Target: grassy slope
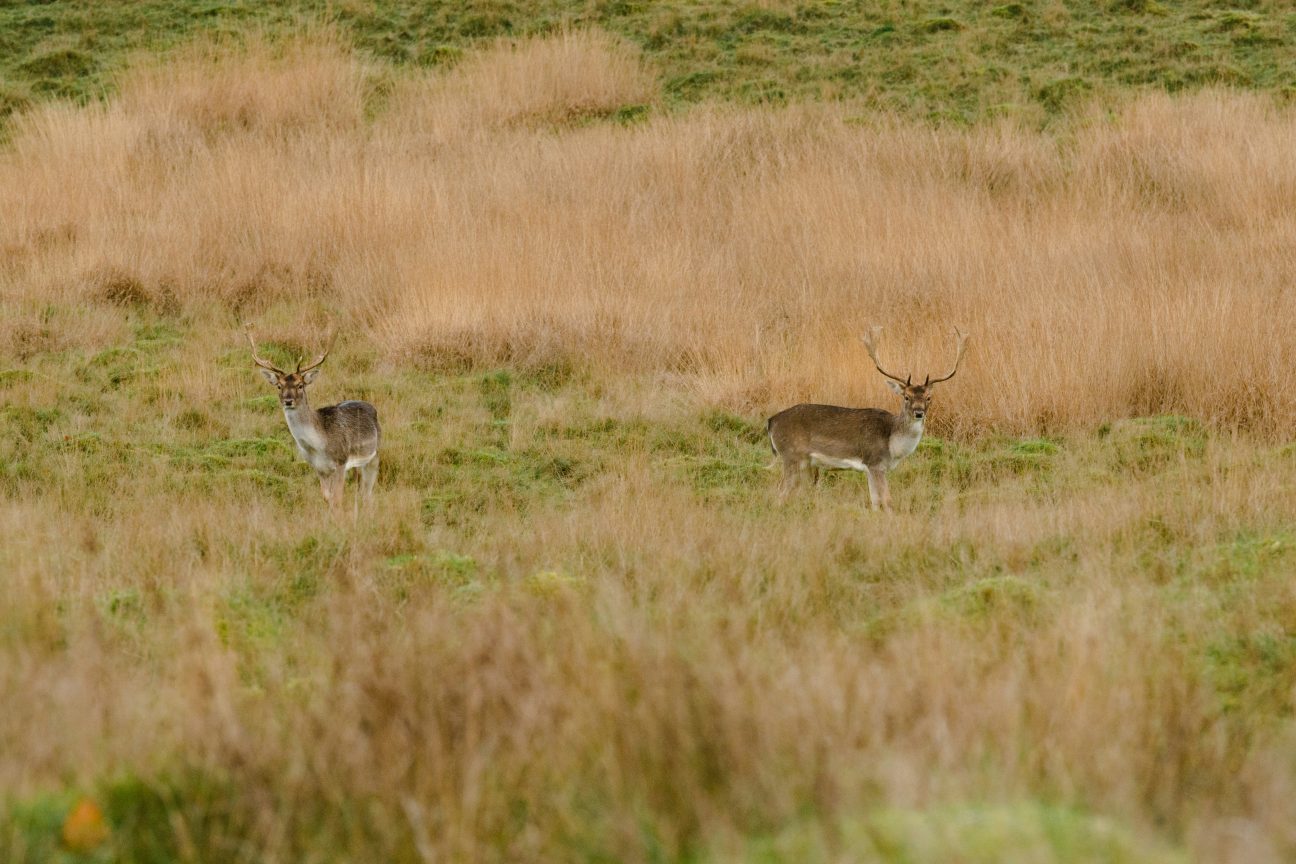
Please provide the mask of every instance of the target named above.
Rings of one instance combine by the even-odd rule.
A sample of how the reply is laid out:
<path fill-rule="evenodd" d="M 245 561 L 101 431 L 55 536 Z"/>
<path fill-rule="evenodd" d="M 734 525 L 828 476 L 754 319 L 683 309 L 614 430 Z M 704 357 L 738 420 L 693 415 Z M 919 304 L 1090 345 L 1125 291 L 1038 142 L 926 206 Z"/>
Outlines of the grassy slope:
<path fill-rule="evenodd" d="M 972 121 L 1003 114 L 1042 121 L 1092 94 L 1109 95 L 1129 87 L 1157 86 L 1174 92 L 1216 83 L 1288 94 L 1296 84 L 1296 13 L 1279 0 L 1254 0 L 1230 9 L 1206 0 L 1166 4 L 1142 0 L 1106 3 L 1020 2 L 997 4 L 957 0 L 738 3 L 724 0 L 607 0 L 478 0 L 428 3 L 403 0 L 269 4 L 207 0 L 195 2 L 109 2 L 0 5 L 0 112 L 46 96 L 86 97 L 100 93 L 133 51 L 156 52 L 200 31 L 234 32 L 255 23 L 273 32 L 298 26 L 302 20 L 332 20 L 366 52 L 400 64 L 436 65 L 454 62 L 466 49 L 485 40 L 542 33 L 564 24 L 595 25 L 624 36 L 642 48 L 661 74 L 667 97 L 684 101 L 716 98 L 755 102 L 810 98 L 846 98 L 920 117 Z"/>

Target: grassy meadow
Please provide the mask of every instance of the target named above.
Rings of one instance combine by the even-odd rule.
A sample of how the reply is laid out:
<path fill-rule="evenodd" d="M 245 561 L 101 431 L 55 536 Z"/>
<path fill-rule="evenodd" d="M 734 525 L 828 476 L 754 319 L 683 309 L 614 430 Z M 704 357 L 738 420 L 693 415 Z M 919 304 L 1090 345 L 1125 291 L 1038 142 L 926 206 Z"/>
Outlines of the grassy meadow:
<path fill-rule="evenodd" d="M 977 124 L 934 125 L 860 97 L 749 106 L 722 87 L 703 105 L 675 105 L 665 62 L 627 37 L 574 28 L 399 69 L 328 28 L 303 39 L 204 40 L 131 66 L 102 101 L 34 101 L 10 117 L 0 168 L 0 861 L 13 862 L 974 862 L 1282 862 L 1296 856 L 1296 508 L 1295 260 L 1296 114 L 1272 94 L 1215 89 L 1170 95 L 1160 87 L 1069 110 L 1064 122 L 976 115 Z M 974 334 L 963 370 L 936 393 L 929 437 L 893 474 L 894 515 L 871 514 L 863 477 L 840 473 L 780 504 L 763 419 L 796 401 L 895 406 L 857 338 L 872 323 L 884 324 L 883 359 L 920 375 L 949 368 L 954 325 Z M 372 513 L 333 520 L 248 352 L 241 323 L 253 321 L 269 355 L 285 363 L 318 347 L 332 320 L 342 333 L 310 400 L 370 399 L 383 422 L 382 470 Z M 1149 20 L 1178 15 L 1151 4 L 1124 4 Z M 652 4 L 590 5 L 648 16 Z"/>

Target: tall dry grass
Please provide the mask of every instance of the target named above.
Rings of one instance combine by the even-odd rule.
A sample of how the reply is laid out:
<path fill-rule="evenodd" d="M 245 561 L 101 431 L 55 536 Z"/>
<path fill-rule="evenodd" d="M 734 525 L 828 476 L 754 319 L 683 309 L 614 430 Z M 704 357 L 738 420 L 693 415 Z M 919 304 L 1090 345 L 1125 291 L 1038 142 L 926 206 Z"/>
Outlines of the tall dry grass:
<path fill-rule="evenodd" d="M 676 373 L 712 402 L 761 411 L 801 399 L 858 402 L 884 398 L 855 338 L 872 321 L 888 326 L 884 354 L 893 365 L 921 373 L 946 367 L 954 324 L 976 333 L 966 372 L 941 394 L 941 415 L 961 431 L 1083 428 L 1120 415 L 1177 412 L 1276 436 L 1296 419 L 1292 375 L 1293 262 L 1293 115 L 1257 97 L 1216 91 L 1185 98 L 1142 95 L 1111 121 L 1097 116 L 1053 137 L 1010 127 L 940 130 L 884 120 L 853 120 L 846 108 L 823 106 L 770 110 L 706 109 L 629 125 L 588 121 L 652 101 L 652 78 L 626 49 L 599 36 L 580 32 L 482 55 L 441 77 L 389 80 L 327 42 L 194 59 L 128 76 L 114 101 L 89 108 L 45 106 L 18 119 L 12 147 L 0 163 L 6 293 L 38 306 L 51 296 L 80 301 L 123 295 L 187 310 L 215 301 L 239 316 L 272 315 L 308 298 L 376 341 L 389 355 L 436 364 L 575 362 L 604 370 Z"/>

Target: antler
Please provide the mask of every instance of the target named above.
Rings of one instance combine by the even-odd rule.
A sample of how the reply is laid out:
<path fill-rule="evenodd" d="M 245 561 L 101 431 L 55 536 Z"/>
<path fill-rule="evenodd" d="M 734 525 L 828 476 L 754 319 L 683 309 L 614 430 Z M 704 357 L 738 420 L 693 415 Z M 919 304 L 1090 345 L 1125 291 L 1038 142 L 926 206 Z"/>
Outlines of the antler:
<path fill-rule="evenodd" d="M 300 374 L 307 372 L 319 367 L 327 357 L 333 346 L 337 336 L 337 329 L 330 318 L 329 327 L 330 333 L 325 350 L 309 366 L 302 368 L 300 358 L 297 365 L 297 373 Z"/>
<path fill-rule="evenodd" d="M 908 385 L 910 384 L 911 375 L 903 379 L 884 370 L 881 366 L 876 353 L 876 343 L 878 335 L 882 329 L 878 324 L 870 328 L 868 333 L 860 337 L 870 357 L 873 361 L 878 371 L 886 377 L 903 384 Z"/>
<path fill-rule="evenodd" d="M 957 371 L 962 358 L 965 352 L 969 334 L 964 334 L 955 327 L 955 332 L 958 339 L 955 362 L 951 371 L 943 377 L 932 380 L 929 376 L 924 385 L 928 385 L 942 382 L 952 378 Z"/>
<path fill-rule="evenodd" d="M 254 362 L 259 366 L 268 370 L 272 371 L 281 376 L 285 376 L 287 373 L 258 356 L 256 352 L 255 342 L 253 337 L 252 326 L 250 322 L 245 322 L 245 335 L 247 336 L 251 349 Z"/>

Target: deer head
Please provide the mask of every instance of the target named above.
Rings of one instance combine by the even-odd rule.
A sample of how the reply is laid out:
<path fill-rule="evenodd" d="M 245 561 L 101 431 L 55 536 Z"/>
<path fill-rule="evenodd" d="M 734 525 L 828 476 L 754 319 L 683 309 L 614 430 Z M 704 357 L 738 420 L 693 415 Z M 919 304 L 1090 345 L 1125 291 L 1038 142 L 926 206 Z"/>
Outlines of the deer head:
<path fill-rule="evenodd" d="M 957 339 L 956 356 L 953 367 L 949 373 L 934 380 L 927 376 L 921 384 L 913 384 L 911 374 L 903 379 L 884 370 L 881 365 L 877 355 L 877 340 L 882 328 L 875 325 L 861 338 L 869 355 L 878 371 L 888 379 L 887 385 L 904 400 L 904 414 L 920 422 L 925 419 L 931 400 L 931 389 L 934 385 L 948 380 L 955 375 L 966 349 L 968 335 L 954 328 Z"/>
<path fill-rule="evenodd" d="M 304 358 L 299 358 L 294 371 L 290 372 L 280 369 L 257 355 L 251 324 L 246 322 L 245 329 L 246 335 L 250 344 L 254 361 L 265 378 L 278 389 L 280 401 L 283 408 L 290 410 L 306 404 L 305 388 L 314 380 L 322 364 L 330 352 L 337 335 L 336 329 L 330 325 L 330 335 L 326 342 L 327 347 L 315 360 L 303 368 Z"/>

